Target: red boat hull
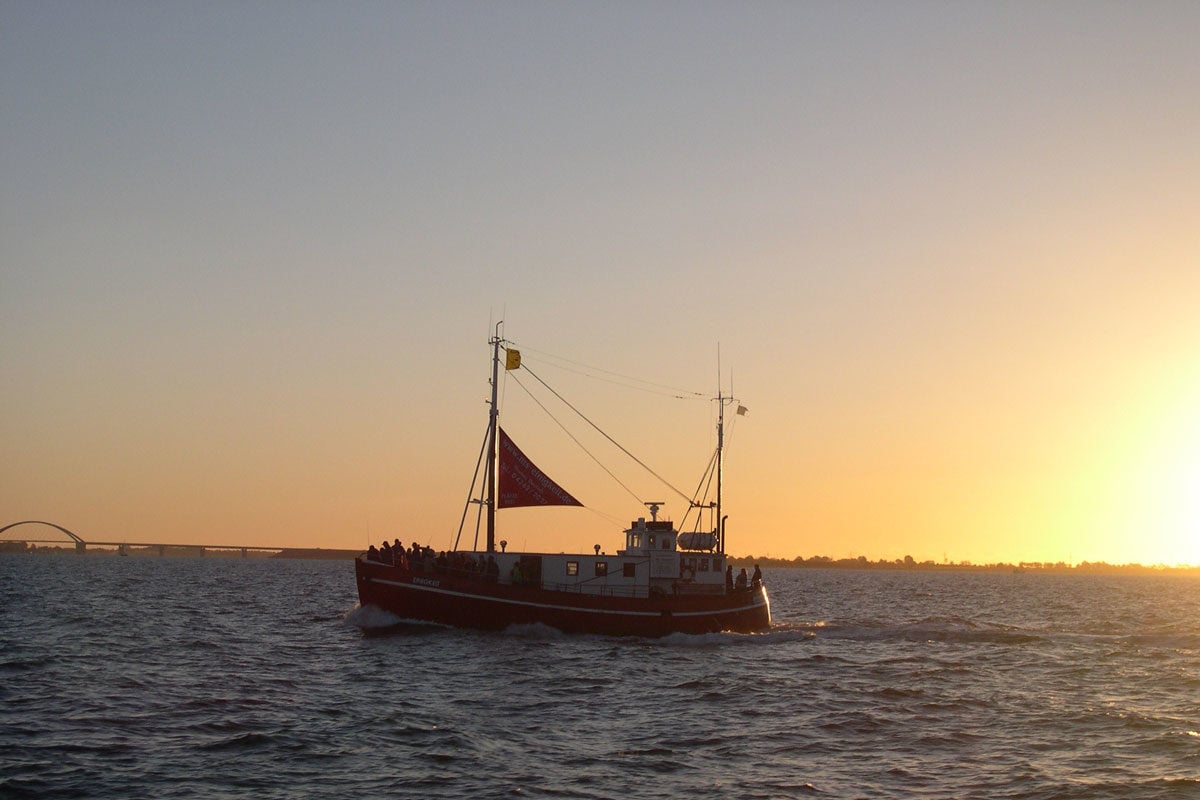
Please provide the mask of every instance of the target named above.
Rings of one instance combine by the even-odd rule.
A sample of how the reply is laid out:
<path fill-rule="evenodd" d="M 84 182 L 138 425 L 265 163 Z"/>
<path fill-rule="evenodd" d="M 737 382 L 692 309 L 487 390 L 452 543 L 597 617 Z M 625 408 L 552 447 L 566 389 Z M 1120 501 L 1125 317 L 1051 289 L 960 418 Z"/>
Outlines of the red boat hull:
<path fill-rule="evenodd" d="M 523 624 L 542 624 L 564 632 L 604 635 L 658 637 L 673 633 L 752 632 L 770 628 L 769 602 L 765 588 L 718 594 L 671 594 L 641 598 L 591 594 L 488 582 L 478 576 L 415 572 L 358 558 L 355 566 L 360 605 L 377 607 L 404 619 L 461 627 L 496 630 Z"/>

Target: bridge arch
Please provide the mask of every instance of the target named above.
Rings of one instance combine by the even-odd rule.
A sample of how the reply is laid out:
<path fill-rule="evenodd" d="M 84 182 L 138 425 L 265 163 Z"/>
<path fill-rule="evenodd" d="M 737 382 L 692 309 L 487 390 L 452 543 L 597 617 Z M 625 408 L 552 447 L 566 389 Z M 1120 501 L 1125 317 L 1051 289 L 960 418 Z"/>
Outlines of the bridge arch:
<path fill-rule="evenodd" d="M 0 535 L 12 528 L 22 525 L 33 524 L 46 525 L 58 530 L 70 538 L 77 546 L 87 544 L 82 538 L 64 527 L 51 522 L 35 520 L 28 520 L 8 524 L 0 529 Z"/>

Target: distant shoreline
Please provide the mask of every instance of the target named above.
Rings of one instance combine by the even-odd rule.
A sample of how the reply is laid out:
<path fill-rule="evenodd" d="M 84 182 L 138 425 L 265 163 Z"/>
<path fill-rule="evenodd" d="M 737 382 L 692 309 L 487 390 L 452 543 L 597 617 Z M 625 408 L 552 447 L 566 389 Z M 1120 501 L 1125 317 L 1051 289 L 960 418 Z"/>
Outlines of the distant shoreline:
<path fill-rule="evenodd" d="M 799 557 L 794 559 L 762 558 L 730 556 L 730 562 L 739 567 L 755 564 L 765 569 L 835 569 L 860 570 L 1005 573 L 1016 574 L 1163 574 L 1200 576 L 1200 565 L 1175 565 L 1110 564 L 1105 562 L 1083 562 L 1073 565 L 1062 562 L 1032 562 L 975 564 L 963 561 L 955 563 L 926 561 L 918 562 L 911 559 L 882 560 L 872 561 L 862 558 L 836 560 L 821 556 L 806 559 Z"/>
<path fill-rule="evenodd" d="M 1180 565 L 1176 566 L 1108 563 L 1086 561 L 1073 565 L 1062 562 L 1032 562 L 975 564 L 968 562 L 951 562 L 916 561 L 910 558 L 872 561 L 863 557 L 851 559 L 834 559 L 823 556 L 789 559 L 730 555 L 729 562 L 738 568 L 757 565 L 765 569 L 824 569 L 953 572 L 976 572 L 1022 574 L 1109 574 L 1200 575 L 1200 565 Z M 201 552 L 197 548 L 178 546 L 164 546 L 163 548 L 131 547 L 126 551 L 130 557 L 184 557 L 330 560 L 352 560 L 364 551 L 356 549 L 308 548 L 283 548 L 276 552 L 251 551 L 245 554 L 236 549 L 208 549 Z M 44 546 L 30 545 L 22 541 L 0 542 L 0 554 L 9 553 L 45 555 L 63 554 L 76 555 L 74 546 Z M 114 548 L 94 548 L 87 551 L 86 555 L 107 557 L 119 555 Z"/>

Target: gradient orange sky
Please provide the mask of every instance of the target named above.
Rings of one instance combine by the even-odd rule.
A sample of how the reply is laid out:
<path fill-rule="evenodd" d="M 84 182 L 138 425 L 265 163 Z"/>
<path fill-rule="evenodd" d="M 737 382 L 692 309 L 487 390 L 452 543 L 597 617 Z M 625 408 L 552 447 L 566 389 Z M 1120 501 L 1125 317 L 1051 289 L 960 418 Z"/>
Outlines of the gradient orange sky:
<path fill-rule="evenodd" d="M 352 547 L 388 536 L 451 545 L 486 421 L 489 325 L 500 318 L 533 367 L 677 487 L 693 489 L 713 447 L 713 403 L 630 392 L 537 362 L 539 352 L 709 396 L 716 392 L 718 345 L 724 382 L 751 411 L 733 426 L 726 468 L 730 551 L 742 555 L 1200 564 L 1200 6 L 1190 2 L 1042 4 L 879 3 L 79 4 L 7 2 L 0 13 L 0 523 L 44 518 L 96 539 Z M 502 536 L 514 546 L 552 551 L 619 547 L 622 522 L 645 512 L 523 402 L 522 391 L 505 381 L 505 426 L 524 450 L 590 508 L 501 511 Z M 650 482 L 636 489 L 678 519 L 683 505 Z"/>

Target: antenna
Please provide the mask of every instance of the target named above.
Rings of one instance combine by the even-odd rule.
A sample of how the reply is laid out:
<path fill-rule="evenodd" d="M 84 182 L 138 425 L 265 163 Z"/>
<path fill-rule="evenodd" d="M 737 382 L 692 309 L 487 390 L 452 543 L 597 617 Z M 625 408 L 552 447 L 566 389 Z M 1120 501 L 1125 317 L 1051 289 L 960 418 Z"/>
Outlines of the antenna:
<path fill-rule="evenodd" d="M 721 380 L 721 362 L 720 343 L 718 340 L 717 345 L 717 368 L 718 378 L 717 382 L 718 388 L 718 394 L 720 394 Z"/>

